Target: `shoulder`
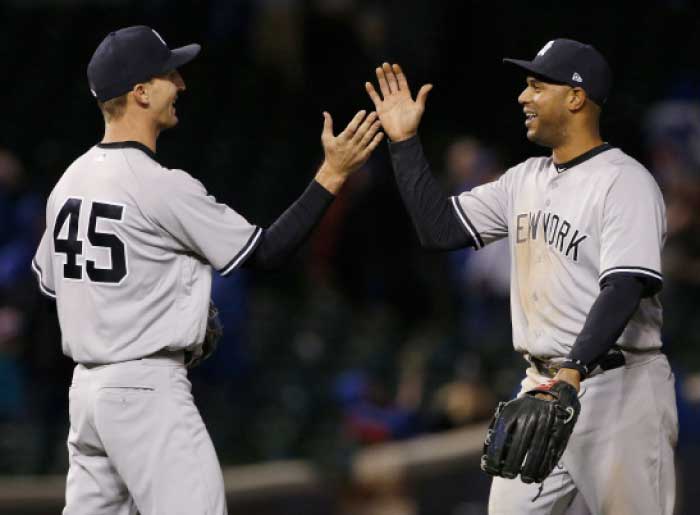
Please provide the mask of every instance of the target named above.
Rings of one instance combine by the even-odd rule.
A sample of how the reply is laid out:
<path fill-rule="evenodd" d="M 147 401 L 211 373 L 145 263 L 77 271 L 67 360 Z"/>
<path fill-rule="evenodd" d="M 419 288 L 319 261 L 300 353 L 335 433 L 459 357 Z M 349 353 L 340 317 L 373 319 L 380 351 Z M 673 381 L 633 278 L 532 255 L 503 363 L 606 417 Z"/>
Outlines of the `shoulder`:
<path fill-rule="evenodd" d="M 172 169 L 158 165 L 158 167 L 152 167 L 149 172 L 141 175 L 139 184 L 140 198 L 144 205 L 144 209 L 153 221 L 161 221 L 172 218 L 173 214 L 195 209 L 208 194 L 202 183 L 183 170 L 179 169 Z"/>
<path fill-rule="evenodd" d="M 474 190 L 481 188 L 500 188 L 509 191 L 517 190 L 528 181 L 533 179 L 548 170 L 551 165 L 552 161 L 551 157 L 532 157 L 509 168 L 499 177 L 493 181 L 474 188 Z"/>
<path fill-rule="evenodd" d="M 133 175 L 144 188 L 144 192 L 149 192 L 154 196 L 162 198 L 169 192 L 176 190 L 200 190 L 204 189 L 203 185 L 197 180 L 184 170 L 165 167 L 152 157 L 141 151 L 136 149 L 122 149 L 123 155 L 129 168 Z"/>
<path fill-rule="evenodd" d="M 527 175 L 536 174 L 548 170 L 552 164 L 552 160 L 551 156 L 540 156 L 538 157 L 531 157 L 512 167 L 506 172 L 515 175 Z"/>
<path fill-rule="evenodd" d="M 531 157 L 511 167 L 503 174 L 502 179 L 507 182 L 521 181 L 539 176 L 539 175 L 548 171 L 552 165 L 552 158 L 541 156 L 539 157 Z"/>
<path fill-rule="evenodd" d="M 94 156 L 94 150 L 98 147 L 92 147 L 74 160 L 66 169 L 60 177 L 49 195 L 48 199 L 49 205 L 57 195 L 59 196 L 71 188 L 75 181 L 80 181 L 82 175 L 88 173 L 91 168 L 90 164 Z"/>
<path fill-rule="evenodd" d="M 157 180 L 159 195 L 162 196 L 168 194 L 207 194 L 206 188 L 202 183 L 187 172 L 181 169 L 173 169 L 162 167 L 153 174 L 153 179 Z"/>
<path fill-rule="evenodd" d="M 605 168 L 611 182 L 611 187 L 624 188 L 631 192 L 645 190 L 656 195 L 661 196 L 661 192 L 657 182 L 651 173 L 645 166 L 635 159 L 618 148 L 614 148 L 605 153 Z"/>
<path fill-rule="evenodd" d="M 126 166 L 133 172 L 145 179 L 161 179 L 164 172 L 169 170 L 162 165 L 153 157 L 138 149 L 126 148 L 116 150 L 117 155 L 122 157 Z"/>
<path fill-rule="evenodd" d="M 72 175 L 88 170 L 91 166 L 92 160 L 96 159 L 97 155 L 96 153 L 97 147 L 93 146 L 73 161 L 67 168 L 59 180 L 59 183 Z"/>

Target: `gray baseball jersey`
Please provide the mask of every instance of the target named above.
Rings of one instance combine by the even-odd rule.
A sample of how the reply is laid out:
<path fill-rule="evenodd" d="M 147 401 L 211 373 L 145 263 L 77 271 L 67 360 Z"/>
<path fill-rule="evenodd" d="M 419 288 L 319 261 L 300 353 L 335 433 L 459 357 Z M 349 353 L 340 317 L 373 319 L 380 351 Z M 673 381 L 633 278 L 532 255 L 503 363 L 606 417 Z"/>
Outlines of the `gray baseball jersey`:
<path fill-rule="evenodd" d="M 568 355 L 600 291 L 600 281 L 615 273 L 635 273 L 661 280 L 661 253 L 666 231 L 665 206 L 661 193 L 654 179 L 642 165 L 619 149 L 605 146 L 601 152 L 564 170 L 558 170 L 551 157 L 531 158 L 510 169 L 496 181 L 475 188 L 451 199 L 458 216 L 479 247 L 508 236 L 511 256 L 511 305 L 514 347 L 518 351 L 542 358 L 561 357 Z M 625 350 L 647 350 L 660 348 L 661 306 L 657 296 L 644 298 L 617 343 Z"/>
<path fill-rule="evenodd" d="M 96 145 L 70 165 L 50 194 L 46 211 L 46 229 L 32 264 L 44 293 L 56 298 L 65 354 L 78 363 L 113 363 L 141 358 L 162 350 L 194 349 L 204 338 L 211 287 L 211 267 L 226 275 L 240 265 L 254 250 L 262 231 L 227 206 L 216 202 L 199 182 L 185 172 L 162 167 L 148 148 L 136 143 Z"/>

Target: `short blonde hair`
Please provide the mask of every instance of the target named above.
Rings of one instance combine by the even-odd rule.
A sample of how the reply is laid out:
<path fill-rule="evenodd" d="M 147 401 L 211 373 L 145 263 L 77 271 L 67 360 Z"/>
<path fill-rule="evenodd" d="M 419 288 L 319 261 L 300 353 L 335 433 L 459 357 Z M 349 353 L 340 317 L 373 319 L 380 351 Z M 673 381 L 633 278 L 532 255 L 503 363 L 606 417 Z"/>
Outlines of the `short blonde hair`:
<path fill-rule="evenodd" d="M 104 118 L 107 123 L 113 120 L 116 120 L 123 116 L 126 110 L 128 93 L 122 95 L 103 102 L 98 101 L 98 106 L 102 113 Z"/>

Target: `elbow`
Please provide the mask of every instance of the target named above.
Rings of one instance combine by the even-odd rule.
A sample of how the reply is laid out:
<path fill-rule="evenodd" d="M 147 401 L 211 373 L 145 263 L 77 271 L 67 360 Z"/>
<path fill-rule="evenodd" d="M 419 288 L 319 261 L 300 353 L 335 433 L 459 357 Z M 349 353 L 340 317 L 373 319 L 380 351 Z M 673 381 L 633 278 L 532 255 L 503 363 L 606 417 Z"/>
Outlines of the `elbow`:
<path fill-rule="evenodd" d="M 444 248 L 440 245 L 437 243 L 428 241 L 428 242 L 421 240 L 420 244 L 422 249 L 430 252 L 434 252 L 446 250 L 450 250 Z"/>
<path fill-rule="evenodd" d="M 284 260 L 267 254 L 259 247 L 256 251 L 242 266 L 248 269 L 259 271 L 269 271 L 280 267 Z"/>
<path fill-rule="evenodd" d="M 250 268 L 254 270 L 261 271 L 273 271 L 282 267 L 286 261 L 286 260 L 282 258 L 270 257 L 262 257 L 258 259 L 251 260 L 250 264 Z"/>
<path fill-rule="evenodd" d="M 432 237 L 431 235 L 423 233 L 418 233 L 418 237 L 421 248 L 427 251 L 433 252 L 438 251 L 452 250 L 451 247 L 445 245 L 445 242 L 441 241 L 438 239 Z"/>

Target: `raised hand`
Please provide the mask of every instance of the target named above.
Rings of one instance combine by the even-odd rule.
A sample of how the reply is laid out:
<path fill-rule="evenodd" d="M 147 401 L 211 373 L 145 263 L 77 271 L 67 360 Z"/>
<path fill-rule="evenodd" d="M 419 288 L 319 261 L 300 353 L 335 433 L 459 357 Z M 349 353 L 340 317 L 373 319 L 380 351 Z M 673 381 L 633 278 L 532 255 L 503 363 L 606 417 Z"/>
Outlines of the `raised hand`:
<path fill-rule="evenodd" d="M 428 94 L 432 88 L 431 84 L 422 85 L 414 102 L 412 98 L 409 86 L 401 67 L 397 64 L 390 65 L 385 63 L 380 67 L 376 68 L 377 81 L 381 92 L 381 97 L 377 92 L 371 82 L 366 82 L 365 87 L 374 105 L 383 129 L 392 141 L 400 141 L 408 139 L 415 135 L 425 109 L 425 105 Z"/>
<path fill-rule="evenodd" d="M 324 112 L 324 124 L 321 139 L 325 156 L 324 162 L 316 175 L 316 180 L 331 193 L 336 193 L 349 175 L 364 164 L 383 137 L 383 133 L 379 131 L 381 124 L 377 118 L 377 113 L 371 112 L 368 116 L 363 109 L 357 113 L 343 131 L 337 136 L 333 136 L 333 121 L 330 113 Z"/>

